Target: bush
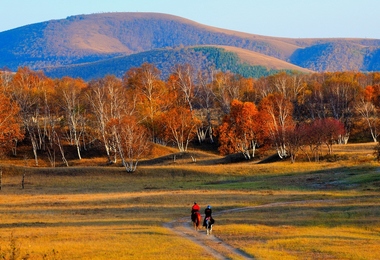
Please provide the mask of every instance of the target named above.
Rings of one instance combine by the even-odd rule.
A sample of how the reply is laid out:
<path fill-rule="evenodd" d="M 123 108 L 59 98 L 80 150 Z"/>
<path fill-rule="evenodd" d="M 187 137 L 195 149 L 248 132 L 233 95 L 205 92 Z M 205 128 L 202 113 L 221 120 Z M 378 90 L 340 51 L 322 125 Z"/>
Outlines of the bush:
<path fill-rule="evenodd" d="M 374 154 L 375 158 L 379 163 L 380 161 L 380 143 L 378 142 L 376 146 L 374 148 Z"/>

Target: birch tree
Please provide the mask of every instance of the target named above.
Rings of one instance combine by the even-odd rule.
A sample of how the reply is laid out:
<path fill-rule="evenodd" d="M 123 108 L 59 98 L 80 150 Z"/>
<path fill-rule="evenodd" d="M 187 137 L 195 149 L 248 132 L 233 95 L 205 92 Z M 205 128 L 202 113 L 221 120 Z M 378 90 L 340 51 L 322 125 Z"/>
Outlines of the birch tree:
<path fill-rule="evenodd" d="M 195 84 L 196 74 L 193 67 L 189 64 L 185 64 L 183 65 L 177 65 L 175 66 L 173 75 L 172 75 L 175 80 L 174 81 L 178 89 L 182 95 L 180 95 L 184 102 L 188 107 L 191 113 L 194 110 L 193 106 L 194 99 L 197 94 L 195 92 Z"/>
<path fill-rule="evenodd" d="M 377 143 L 379 135 L 380 134 L 378 130 L 380 126 L 380 120 L 378 116 L 378 107 L 377 109 L 374 103 L 375 99 L 375 91 L 374 87 L 369 85 L 363 90 L 363 94 L 362 96 L 356 104 L 355 108 L 361 117 L 366 123 L 370 132 L 373 141 Z"/>
<path fill-rule="evenodd" d="M 81 142 L 82 138 L 85 133 L 86 124 L 85 109 L 83 106 L 84 102 L 81 95 L 82 91 L 87 85 L 82 80 L 65 77 L 57 82 L 57 92 L 58 98 L 61 102 L 59 104 L 64 114 L 65 121 L 67 129 L 66 134 L 66 139 L 70 144 L 75 146 L 77 151 L 78 159 L 82 160 L 81 151 Z"/>
<path fill-rule="evenodd" d="M 110 120 L 108 126 L 114 133 L 115 138 L 118 152 L 122 161 L 122 163 L 125 168 L 127 172 L 135 172 L 137 168 L 138 163 L 142 156 L 150 150 L 149 136 L 145 128 L 137 122 L 137 119 L 133 116 L 123 116 L 120 120 L 114 119 Z"/>
<path fill-rule="evenodd" d="M 287 131 L 295 126 L 292 117 L 293 107 L 290 101 L 286 99 L 283 95 L 279 93 L 269 95 L 261 101 L 259 110 L 263 117 L 263 122 L 265 122 L 266 128 L 270 137 L 272 142 L 276 149 L 280 158 L 284 158 L 289 155 L 287 150 L 286 143 L 286 139 Z"/>
<path fill-rule="evenodd" d="M 213 70 L 210 71 L 199 71 L 198 75 L 197 94 L 198 92 L 197 99 L 197 104 L 200 108 L 198 114 L 202 124 L 197 130 L 197 135 L 199 143 L 205 142 L 207 136 L 212 144 L 214 142 L 213 137 L 213 131 L 212 114 L 215 103 L 215 96 L 212 89 L 212 84 Z"/>
<path fill-rule="evenodd" d="M 163 138 L 168 141 L 172 141 L 176 145 L 180 152 L 186 152 L 189 144 L 191 140 L 195 137 L 197 129 L 200 125 L 200 121 L 195 117 L 193 116 L 191 111 L 187 108 L 183 107 L 175 107 L 163 114 L 161 121 L 161 126 L 163 130 Z"/>
<path fill-rule="evenodd" d="M 43 95 L 46 86 L 45 85 L 49 80 L 40 72 L 34 72 L 27 68 L 19 68 L 13 78 L 12 77 L 11 90 L 10 88 L 12 99 L 17 103 L 20 108 L 20 115 L 26 134 L 30 141 L 32 146 L 35 161 L 35 165 L 38 166 L 38 151 L 42 149 L 45 141 L 45 131 L 41 127 L 46 125 L 41 121 L 44 120 Z"/>

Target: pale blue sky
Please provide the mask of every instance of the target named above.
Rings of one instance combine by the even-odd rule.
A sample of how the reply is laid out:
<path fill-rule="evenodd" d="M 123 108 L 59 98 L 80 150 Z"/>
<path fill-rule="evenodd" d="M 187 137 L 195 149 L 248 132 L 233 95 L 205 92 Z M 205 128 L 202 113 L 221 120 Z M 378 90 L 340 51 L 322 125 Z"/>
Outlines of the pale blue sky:
<path fill-rule="evenodd" d="M 272 36 L 302 38 L 352 37 L 357 38 L 373 38 L 380 39 L 380 0 L 186 0 L 57 0 L 0 0 L 0 32 L 29 24 L 55 19 L 62 19 L 72 15 L 108 12 L 156 12 L 177 15 L 207 25 L 244 32 Z"/>

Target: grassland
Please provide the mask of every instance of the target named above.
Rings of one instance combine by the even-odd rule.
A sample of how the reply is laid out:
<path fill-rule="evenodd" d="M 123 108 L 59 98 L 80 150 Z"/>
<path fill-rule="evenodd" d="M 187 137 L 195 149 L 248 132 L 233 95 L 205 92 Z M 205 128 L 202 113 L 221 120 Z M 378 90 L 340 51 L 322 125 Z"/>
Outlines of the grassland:
<path fill-rule="evenodd" d="M 0 193 L 0 258 L 9 259 L 144 259 L 211 259 L 215 258 L 208 250 L 164 227 L 164 223 L 189 216 L 191 204 L 196 200 L 203 208 L 209 204 L 213 206 L 216 221 L 214 235 L 229 244 L 244 251 L 256 259 L 380 259 L 380 179 L 379 164 L 373 160 L 372 151 L 373 144 L 337 146 L 333 157 L 318 163 L 281 161 L 263 164 L 252 162 L 222 164 L 221 158 L 211 154 L 197 153 L 197 162 L 193 163 L 189 156 L 183 156 L 175 161 L 169 156 L 150 164 L 142 164 L 136 173 L 130 174 L 124 172 L 122 167 L 112 166 L 81 166 L 78 161 L 75 166 L 67 168 L 27 167 L 12 165 L 4 161 L 2 165 L 2 189 Z M 20 184 L 25 173 L 24 189 Z"/>

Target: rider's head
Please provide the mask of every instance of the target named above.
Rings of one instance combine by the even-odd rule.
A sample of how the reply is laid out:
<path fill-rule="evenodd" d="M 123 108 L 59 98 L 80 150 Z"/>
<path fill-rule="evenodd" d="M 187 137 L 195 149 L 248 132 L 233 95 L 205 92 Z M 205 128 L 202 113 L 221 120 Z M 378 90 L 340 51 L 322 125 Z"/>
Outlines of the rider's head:
<path fill-rule="evenodd" d="M 206 207 L 209 209 L 211 209 L 211 206 L 209 205 Z"/>
<path fill-rule="evenodd" d="M 194 205 L 198 203 L 194 202 Z"/>

